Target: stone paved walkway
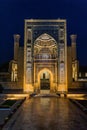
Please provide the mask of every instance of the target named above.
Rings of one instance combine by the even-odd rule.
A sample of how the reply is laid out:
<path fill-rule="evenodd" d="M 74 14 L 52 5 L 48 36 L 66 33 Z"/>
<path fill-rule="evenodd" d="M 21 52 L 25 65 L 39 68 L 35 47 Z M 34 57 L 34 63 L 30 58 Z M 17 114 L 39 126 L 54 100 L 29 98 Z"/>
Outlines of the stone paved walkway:
<path fill-rule="evenodd" d="M 37 97 L 39 98 L 33 98 L 25 101 L 24 103 L 19 109 L 13 116 L 9 122 L 4 126 L 3 130 L 87 130 L 87 115 L 86 115 L 78 108 L 71 102 L 67 99 L 54 97 L 46 98 L 45 97 L 43 98 Z"/>

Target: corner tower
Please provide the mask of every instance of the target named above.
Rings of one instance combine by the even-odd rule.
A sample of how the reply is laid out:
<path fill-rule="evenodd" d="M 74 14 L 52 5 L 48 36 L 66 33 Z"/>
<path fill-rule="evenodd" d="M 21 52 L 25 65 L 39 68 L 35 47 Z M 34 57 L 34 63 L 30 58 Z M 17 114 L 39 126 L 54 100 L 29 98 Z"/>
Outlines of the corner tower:
<path fill-rule="evenodd" d="M 72 57 L 72 77 L 73 81 L 77 81 L 78 77 L 78 73 L 79 65 L 77 58 L 76 42 L 77 36 L 78 35 L 73 34 L 71 36 L 70 34 L 71 42 L 71 49 L 72 55 L 71 53 Z"/>
<path fill-rule="evenodd" d="M 76 43 L 77 35 L 73 34 L 74 35 L 70 35 L 71 41 L 72 54 L 72 61 L 76 60 L 77 58 Z"/>
<path fill-rule="evenodd" d="M 18 34 L 14 34 L 14 60 L 17 61 L 18 57 L 18 53 L 19 45 L 20 35 Z"/>

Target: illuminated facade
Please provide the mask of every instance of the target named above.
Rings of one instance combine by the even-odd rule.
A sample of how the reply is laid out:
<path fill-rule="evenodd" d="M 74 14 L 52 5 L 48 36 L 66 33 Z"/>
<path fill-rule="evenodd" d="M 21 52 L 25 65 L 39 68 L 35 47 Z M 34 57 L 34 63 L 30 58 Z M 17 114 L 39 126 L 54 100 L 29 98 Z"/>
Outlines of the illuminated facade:
<path fill-rule="evenodd" d="M 25 29 L 24 56 L 24 91 L 39 91 L 44 89 L 48 89 L 53 92 L 57 91 L 66 92 L 67 90 L 67 44 L 66 33 L 67 35 L 66 28 L 66 20 L 62 20 L 58 19 L 59 20 L 25 20 Z"/>
<path fill-rule="evenodd" d="M 28 20 L 25 20 L 24 37 L 24 47 L 19 47 L 19 43 L 20 35 L 16 34 L 15 36 L 14 34 L 14 59 L 10 62 L 9 67 L 9 71 L 11 79 L 11 82 L 7 84 L 10 86 L 16 86 L 13 88 L 18 89 L 23 89 L 24 92 L 40 92 L 43 90 L 47 90 L 50 92 L 67 93 L 69 87 L 71 87 L 73 82 L 74 82 L 78 80 L 78 62 L 76 52 L 76 35 L 71 35 L 71 46 L 67 46 L 67 28 L 66 21 L 65 19 L 49 20 L 37 20 L 32 19 Z M 10 84 L 14 83 L 11 85 Z"/>

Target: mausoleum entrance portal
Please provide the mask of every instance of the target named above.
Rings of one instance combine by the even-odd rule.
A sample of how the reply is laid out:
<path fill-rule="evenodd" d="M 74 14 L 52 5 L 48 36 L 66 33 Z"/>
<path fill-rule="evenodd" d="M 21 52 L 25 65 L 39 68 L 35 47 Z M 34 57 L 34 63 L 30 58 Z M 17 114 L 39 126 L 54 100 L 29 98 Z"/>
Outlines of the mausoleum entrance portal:
<path fill-rule="evenodd" d="M 41 92 L 44 88 L 44 90 L 48 90 L 52 92 L 65 93 L 67 92 L 67 40 L 66 33 L 67 35 L 66 28 L 66 20 L 59 20 L 61 19 L 53 20 L 34 20 L 30 19 L 32 20 L 25 20 L 25 30 L 24 49 L 24 91 L 27 92 Z"/>

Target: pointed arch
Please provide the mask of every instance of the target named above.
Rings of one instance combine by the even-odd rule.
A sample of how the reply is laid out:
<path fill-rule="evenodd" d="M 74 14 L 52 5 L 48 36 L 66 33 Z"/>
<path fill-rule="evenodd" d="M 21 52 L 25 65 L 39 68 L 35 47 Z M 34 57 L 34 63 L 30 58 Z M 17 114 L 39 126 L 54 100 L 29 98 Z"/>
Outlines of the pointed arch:
<path fill-rule="evenodd" d="M 40 77 L 41 73 L 46 72 L 48 72 L 50 75 L 50 90 L 52 88 L 53 84 L 53 75 L 51 71 L 47 68 L 43 68 L 43 69 L 39 71 L 38 76 L 38 85 L 40 89 Z"/>

